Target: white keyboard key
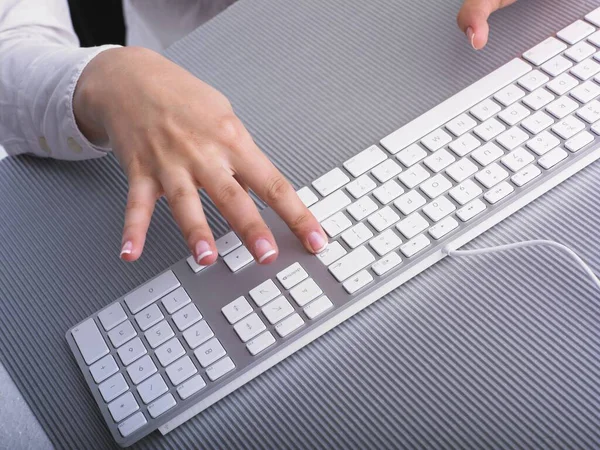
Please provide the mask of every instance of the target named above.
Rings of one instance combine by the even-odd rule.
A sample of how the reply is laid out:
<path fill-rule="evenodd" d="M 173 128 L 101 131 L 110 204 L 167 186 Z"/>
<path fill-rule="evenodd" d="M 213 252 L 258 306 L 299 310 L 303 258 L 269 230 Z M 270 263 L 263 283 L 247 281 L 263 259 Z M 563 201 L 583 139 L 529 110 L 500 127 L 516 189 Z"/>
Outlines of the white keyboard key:
<path fill-rule="evenodd" d="M 353 227 L 348 230 L 341 235 L 342 238 L 350 248 L 355 248 L 362 244 L 372 237 L 373 237 L 373 232 L 362 222 L 357 224 Z"/>
<path fill-rule="evenodd" d="M 309 319 L 313 319 L 333 307 L 332 303 L 327 296 L 322 296 L 308 305 L 304 308 L 304 312 Z"/>
<path fill-rule="evenodd" d="M 557 148 L 547 153 L 543 156 L 538 159 L 538 164 L 545 169 L 549 169 L 557 164 L 566 158 L 567 158 L 568 154 L 566 151 L 561 148 Z"/>
<path fill-rule="evenodd" d="M 358 200 L 349 206 L 348 205 L 347 211 L 355 220 L 359 221 L 363 219 L 378 209 L 377 205 L 370 197 L 366 196 Z"/>
<path fill-rule="evenodd" d="M 96 383 L 100 383 L 115 373 L 119 370 L 117 365 L 112 355 L 107 355 L 95 363 L 90 366 L 90 372 Z"/>
<path fill-rule="evenodd" d="M 320 259 L 323 264 L 327 266 L 331 264 L 343 256 L 348 252 L 343 248 L 339 242 L 335 241 L 327 246 L 322 252 L 315 256 Z"/>
<path fill-rule="evenodd" d="M 477 123 L 474 119 L 467 114 L 462 114 L 454 119 L 448 122 L 445 126 L 453 135 L 457 137 L 461 136 L 468 131 L 475 127 Z"/>
<path fill-rule="evenodd" d="M 565 147 L 572 152 L 577 152 L 582 148 L 593 142 L 595 138 L 592 134 L 587 131 L 583 131 L 573 137 L 565 142 Z"/>
<path fill-rule="evenodd" d="M 579 81 L 574 77 L 566 73 L 563 73 L 551 81 L 546 85 L 547 88 L 557 95 L 563 95 L 578 85 Z"/>
<path fill-rule="evenodd" d="M 198 360 L 202 367 L 206 367 L 226 355 L 226 353 L 220 342 L 215 338 L 214 338 L 209 341 L 198 348 L 194 352 L 194 354 Z M 264 331 L 264 323 L 261 331 Z"/>
<path fill-rule="evenodd" d="M 466 155 L 481 145 L 481 142 L 470 133 L 467 133 L 454 141 L 448 146 L 457 156 L 462 157 Z"/>
<path fill-rule="evenodd" d="M 451 153 L 444 149 L 442 149 L 431 155 L 422 162 L 431 170 L 436 173 L 439 172 L 457 160 Z"/>
<path fill-rule="evenodd" d="M 164 318 L 157 304 L 153 304 L 148 307 L 135 315 L 135 319 L 139 326 L 142 331 L 146 330 L 160 321 Z"/>
<path fill-rule="evenodd" d="M 162 366 L 165 367 L 169 365 L 176 360 L 185 354 L 186 352 L 180 341 L 176 338 L 174 338 L 162 345 L 156 349 L 155 354 L 159 361 Z"/>
<path fill-rule="evenodd" d="M 425 180 L 430 177 L 430 173 L 419 164 L 417 164 L 408 169 L 400 174 L 398 178 L 409 190 L 413 188 Z"/>
<path fill-rule="evenodd" d="M 127 320 L 111 330 L 107 334 L 114 347 L 117 348 L 136 336 L 136 332 L 131 322 Z"/>
<path fill-rule="evenodd" d="M 322 294 L 322 290 L 321 289 L 312 278 L 310 278 L 293 287 L 290 291 L 290 295 L 298 305 L 298 306 L 302 307 Z"/>
<path fill-rule="evenodd" d="M 334 168 L 334 169 L 317 179 L 318 180 L 313 181 L 312 185 L 317 191 L 321 196 L 325 197 L 329 195 L 338 189 L 346 184 L 350 181 L 349 177 L 339 168 Z"/>
<path fill-rule="evenodd" d="M 180 331 L 183 331 L 195 323 L 202 319 L 202 316 L 195 305 L 191 303 L 174 314 L 173 313 L 172 319 L 175 324 Z"/>
<path fill-rule="evenodd" d="M 539 88 L 527 96 L 523 99 L 523 103 L 535 111 L 539 110 L 554 100 L 555 96 L 546 89 L 544 88 Z"/>
<path fill-rule="evenodd" d="M 467 158 L 463 158 L 447 168 L 446 173 L 456 182 L 461 182 L 468 178 L 474 174 L 478 171 L 478 167 L 472 162 Z"/>
<path fill-rule="evenodd" d="M 517 127 L 513 127 L 500 135 L 497 139 L 497 142 L 501 144 L 505 148 L 510 151 L 529 140 L 529 135 L 521 129 Z"/>
<path fill-rule="evenodd" d="M 392 229 L 388 229 L 369 241 L 369 244 L 373 249 L 379 256 L 383 256 L 396 248 L 403 242 Z"/>
<path fill-rule="evenodd" d="M 147 354 L 147 350 L 140 338 L 136 336 L 136 338 L 130 341 L 125 345 L 119 348 L 117 352 L 123 364 L 123 365 L 127 366 L 142 356 Z"/>
<path fill-rule="evenodd" d="M 585 16 L 585 19 L 589 22 L 599 27 L 600 27 L 600 8 L 597 8 Z"/>
<path fill-rule="evenodd" d="M 595 133 L 596 135 L 600 135 L 600 123 L 596 123 L 591 127 L 591 131 Z"/>
<path fill-rule="evenodd" d="M 379 187 L 373 191 L 373 195 L 381 204 L 385 205 L 389 203 L 404 193 L 404 189 L 394 180 L 390 180 Z"/>
<path fill-rule="evenodd" d="M 488 189 L 489 189 L 496 185 L 508 177 L 508 172 L 502 168 L 496 163 L 492 163 L 491 165 L 479 172 L 476 176 L 477 180 Z"/>
<path fill-rule="evenodd" d="M 310 207 L 311 206 L 318 201 L 318 197 L 314 193 L 309 187 L 305 186 L 300 189 L 296 192 L 299 197 L 306 207 Z"/>
<path fill-rule="evenodd" d="M 482 122 L 494 116 L 501 111 L 501 107 L 496 103 L 490 99 L 486 99 L 477 105 L 473 107 L 470 111 L 472 115 Z"/>
<path fill-rule="evenodd" d="M 372 266 L 373 271 L 379 276 L 381 276 L 388 272 L 395 267 L 397 267 L 402 261 L 401 257 L 395 252 L 390 252 L 375 263 Z"/>
<path fill-rule="evenodd" d="M 285 289 L 289 290 L 294 286 L 308 277 L 308 275 L 299 263 L 294 263 L 282 271 L 277 274 L 277 278 Z"/>
<path fill-rule="evenodd" d="M 417 144 L 413 144 L 408 147 L 397 154 L 396 158 L 406 167 L 410 167 L 421 160 L 427 156 L 427 151 Z"/>
<path fill-rule="evenodd" d="M 414 190 L 408 192 L 400 197 L 394 201 L 394 206 L 400 210 L 404 215 L 408 215 L 415 211 L 427 203 L 426 199 L 420 194 Z"/>
<path fill-rule="evenodd" d="M 335 192 L 312 206 L 309 209 L 316 219 L 320 222 L 351 204 L 351 200 L 345 193 L 340 190 Z"/>
<path fill-rule="evenodd" d="M 554 124 L 554 119 L 543 111 L 538 111 L 529 117 L 523 120 L 521 124 L 524 128 L 532 134 L 538 134 L 550 126 Z"/>
<path fill-rule="evenodd" d="M 137 389 L 140 396 L 143 402 L 147 404 L 151 402 L 169 390 L 161 375 L 157 373 L 143 382 L 138 385 Z"/>
<path fill-rule="evenodd" d="M 125 296 L 124 300 L 133 315 L 135 314 L 143 309 L 152 303 L 180 286 L 179 280 L 175 276 L 171 270 L 165 272 L 144 284 Z"/>
<path fill-rule="evenodd" d="M 473 130 L 476 135 L 484 141 L 489 141 L 495 137 L 502 132 L 506 130 L 506 126 L 504 125 L 495 118 L 491 118 L 486 121 L 477 127 Z"/>
<path fill-rule="evenodd" d="M 366 174 L 362 175 L 353 181 L 347 184 L 346 189 L 353 197 L 357 199 L 362 197 L 377 187 L 376 183 Z"/>
<path fill-rule="evenodd" d="M 430 245 L 431 241 L 423 234 L 421 234 L 416 237 L 400 247 L 401 252 L 406 256 L 410 258 Z"/>
<path fill-rule="evenodd" d="M 198 273 L 203 270 L 210 266 L 207 265 L 201 265 L 196 262 L 194 258 L 194 256 L 189 256 L 186 261 L 191 270 L 195 273 Z"/>
<path fill-rule="evenodd" d="M 467 203 L 478 196 L 482 193 L 482 189 L 474 182 L 469 179 L 463 182 L 449 191 L 449 194 L 455 201 L 461 205 L 463 205 Z"/>
<path fill-rule="evenodd" d="M 421 184 L 420 188 L 428 197 L 432 199 L 437 197 L 445 192 L 452 187 L 452 183 L 445 177 L 441 174 L 439 174 Z"/>
<path fill-rule="evenodd" d="M 423 213 L 429 217 L 433 222 L 437 222 L 456 210 L 455 205 L 445 197 L 441 196 L 430 203 L 423 208 Z"/>
<path fill-rule="evenodd" d="M 520 187 L 528 183 L 534 179 L 541 174 L 541 170 L 535 165 L 531 164 L 515 174 L 511 178 L 512 182 L 516 185 Z"/>
<path fill-rule="evenodd" d="M 373 281 L 372 275 L 368 271 L 364 270 L 345 281 L 343 284 L 344 289 L 350 294 L 352 294 L 356 292 Z"/>
<path fill-rule="evenodd" d="M 518 84 L 522 87 L 531 92 L 537 89 L 542 86 L 549 81 L 549 77 L 545 74 L 537 70 L 533 70 L 518 80 Z"/>
<path fill-rule="evenodd" d="M 544 131 L 536 136 L 527 143 L 527 147 L 539 155 L 543 155 L 560 144 L 560 140 L 555 136 L 548 131 Z"/>
<path fill-rule="evenodd" d="M 552 127 L 552 130 L 558 135 L 564 139 L 569 139 L 581 131 L 585 130 L 585 124 L 581 121 L 577 119 L 573 116 L 567 116 L 562 120 Z"/>
<path fill-rule="evenodd" d="M 272 345 L 277 341 L 272 334 L 268 330 L 260 335 L 253 339 L 249 341 L 246 345 L 249 352 L 254 356 L 261 352 Z"/>
<path fill-rule="evenodd" d="M 573 100 L 566 96 L 563 96 L 548 105 L 546 109 L 556 118 L 561 119 L 575 111 L 579 108 L 579 104 Z"/>
<path fill-rule="evenodd" d="M 212 330 L 205 320 L 203 320 L 198 323 L 194 325 L 183 333 L 183 336 L 190 348 L 194 349 L 208 340 L 214 336 L 214 334 Z"/>
<path fill-rule="evenodd" d="M 506 182 L 501 182 L 493 188 L 484 194 L 484 198 L 491 204 L 495 204 L 496 203 L 510 194 L 514 191 L 514 187 Z"/>
<path fill-rule="evenodd" d="M 274 324 L 278 322 L 290 314 L 294 312 L 294 308 L 292 306 L 284 296 L 280 296 L 262 308 L 262 312 L 270 323 Z"/>
<path fill-rule="evenodd" d="M 98 318 L 106 331 L 108 331 L 113 328 L 120 323 L 127 319 L 127 316 L 122 307 L 120 303 L 117 302 L 104 309 L 98 313 Z"/>
<path fill-rule="evenodd" d="M 249 264 L 254 261 L 254 258 L 245 246 L 241 246 L 234 250 L 223 258 L 223 260 L 232 272 L 236 272 Z"/>
<path fill-rule="evenodd" d="M 518 148 L 511 152 L 507 155 L 502 158 L 501 162 L 508 168 L 513 172 L 517 172 L 535 160 L 535 157 L 529 152 L 522 147 L 518 147 Z"/>
<path fill-rule="evenodd" d="M 90 318 L 80 324 L 72 331 L 72 335 L 87 365 L 89 365 L 93 363 L 110 352 L 93 319 Z"/>
<path fill-rule="evenodd" d="M 593 55 L 596 51 L 595 47 L 585 42 L 581 42 L 571 47 L 565 52 L 565 56 L 576 62 L 580 62 Z"/>
<path fill-rule="evenodd" d="M 171 381 L 173 385 L 177 385 L 189 378 L 193 375 L 197 373 L 196 367 L 192 361 L 189 356 L 184 356 L 177 361 L 166 368 L 165 372 Z"/>
<path fill-rule="evenodd" d="M 214 381 L 235 369 L 235 366 L 233 362 L 229 357 L 225 357 L 210 367 L 206 369 L 206 374 L 211 381 Z"/>
<path fill-rule="evenodd" d="M 246 342 L 259 334 L 266 329 L 265 325 L 257 314 L 253 313 L 235 324 L 234 329 L 242 341 L 242 342 Z"/>
<path fill-rule="evenodd" d="M 542 70 L 554 78 L 567 70 L 573 66 L 573 63 L 563 56 L 559 55 L 544 63 L 541 67 Z"/>
<path fill-rule="evenodd" d="M 514 84 L 511 84 L 497 92 L 494 97 L 497 101 L 506 107 L 512 104 L 516 101 L 525 96 L 525 92 Z"/>
<path fill-rule="evenodd" d="M 578 20 L 557 33 L 557 37 L 569 44 L 574 44 L 595 32 L 596 30 L 593 26 L 586 22 L 582 20 Z"/>
<path fill-rule="evenodd" d="M 290 316 L 277 324 L 275 328 L 280 337 L 284 337 L 288 335 L 299 328 L 304 324 L 304 320 L 300 316 L 299 314 L 295 313 Z"/>
<path fill-rule="evenodd" d="M 585 60 L 573 67 L 570 71 L 570 73 L 578 78 L 583 81 L 585 81 L 589 79 L 593 76 L 600 72 L 600 65 L 591 58 L 586 60 Z"/>
<path fill-rule="evenodd" d="M 148 411 L 151 416 L 155 418 L 161 415 L 176 405 L 176 402 L 172 394 L 167 394 L 152 403 L 148 407 Z"/>
<path fill-rule="evenodd" d="M 119 422 L 133 413 L 139 409 L 139 406 L 135 400 L 133 395 L 130 391 L 126 393 L 109 404 L 108 408 L 115 422 Z"/>
<path fill-rule="evenodd" d="M 268 279 L 256 287 L 249 291 L 249 295 L 257 306 L 261 307 L 281 294 L 279 289 L 271 279 Z"/>
<path fill-rule="evenodd" d="M 141 358 L 129 366 L 126 369 L 132 382 L 137 385 L 158 371 L 150 356 L 146 355 Z"/>
<path fill-rule="evenodd" d="M 207 385 L 200 375 L 195 375 L 184 382 L 184 383 L 179 385 L 176 390 L 182 400 L 184 400 L 202 389 Z"/>
<path fill-rule="evenodd" d="M 253 310 L 252 306 L 248 302 L 242 295 L 232 302 L 228 304 L 222 308 L 222 312 L 230 324 L 234 324 L 235 323 L 252 312 Z"/>
<path fill-rule="evenodd" d="M 600 95 L 600 85 L 592 81 L 586 81 L 586 82 L 574 88 L 570 93 L 571 96 L 580 102 L 586 104 Z"/>
<path fill-rule="evenodd" d="M 129 389 L 129 387 L 125 379 L 121 373 L 117 373 L 117 374 L 111 377 L 99 385 L 99 390 L 103 398 L 107 403 L 111 401 Z"/>
<path fill-rule="evenodd" d="M 596 32 L 589 36 L 587 40 L 593 44 L 597 47 L 600 47 L 600 31 L 596 31 Z"/>
<path fill-rule="evenodd" d="M 429 229 L 429 233 L 433 239 L 438 240 L 452 231 L 458 227 L 458 222 L 454 218 L 450 216 L 451 217 L 447 217 L 434 225 Z"/>
<path fill-rule="evenodd" d="M 498 116 L 505 123 L 510 126 L 514 126 L 515 125 L 530 115 L 531 111 L 520 103 L 515 103 L 501 112 Z"/>
<path fill-rule="evenodd" d="M 589 103 L 581 108 L 577 111 L 577 115 L 588 123 L 592 124 L 600 120 L 600 101 L 594 100 Z"/>
<path fill-rule="evenodd" d="M 142 412 L 138 412 L 119 424 L 118 427 L 120 433 L 124 438 L 130 435 L 138 429 L 145 425 L 147 421 Z"/>
<path fill-rule="evenodd" d="M 377 166 L 370 172 L 379 182 L 383 183 L 391 179 L 400 173 L 402 169 L 394 160 L 388 159 Z"/>
<path fill-rule="evenodd" d="M 368 171 L 382 162 L 387 158 L 386 154 L 377 146 L 370 146 L 342 164 L 354 177 L 357 177 Z M 340 187 L 339 185 L 330 191 L 331 192 Z M 318 190 L 317 186 L 314 187 Z M 321 193 L 323 195 L 329 195 Z"/>
<path fill-rule="evenodd" d="M 493 143 L 489 143 L 474 151 L 471 155 L 472 158 L 481 165 L 485 167 L 504 155 L 504 151 L 500 147 Z"/>
<path fill-rule="evenodd" d="M 417 212 L 410 215 L 398 223 L 396 227 L 408 240 L 425 230 L 429 227 L 428 221 L 421 216 L 418 212 Z"/>
<path fill-rule="evenodd" d="M 223 257 L 228 254 L 242 245 L 241 241 L 235 233 L 231 231 L 215 241 L 216 247 L 219 255 Z"/>
<path fill-rule="evenodd" d="M 486 205 L 479 199 L 476 199 L 471 202 L 458 210 L 456 214 L 458 218 L 464 222 L 469 220 L 482 212 L 486 209 Z"/>
<path fill-rule="evenodd" d="M 175 335 L 174 334 L 170 326 L 167 322 L 164 320 L 147 331 L 146 331 L 145 335 L 146 339 L 151 347 L 155 348 L 168 340 Z"/>
<path fill-rule="evenodd" d="M 426 136 L 421 140 L 421 144 L 428 149 L 433 152 L 439 149 L 447 144 L 452 141 L 452 137 L 441 128 L 434 131 Z"/>
<path fill-rule="evenodd" d="M 374 257 L 365 246 L 361 246 L 339 259 L 333 264 L 329 266 L 329 270 L 332 274 L 339 282 L 343 282 L 344 280 L 368 266 L 375 261 Z"/>
<path fill-rule="evenodd" d="M 397 222 L 400 218 L 398 214 L 390 207 L 386 206 L 368 217 L 369 224 L 374 227 L 377 232 L 380 232 Z"/>
<path fill-rule="evenodd" d="M 528 51 L 523 54 L 523 57 L 533 64 L 539 66 L 551 58 L 562 52 L 568 48 L 566 44 L 553 37 L 550 37 L 545 40 Z"/>
<path fill-rule="evenodd" d="M 166 296 L 162 299 L 162 303 L 165 308 L 169 314 L 172 314 L 192 301 L 184 289 L 180 287 Z"/>

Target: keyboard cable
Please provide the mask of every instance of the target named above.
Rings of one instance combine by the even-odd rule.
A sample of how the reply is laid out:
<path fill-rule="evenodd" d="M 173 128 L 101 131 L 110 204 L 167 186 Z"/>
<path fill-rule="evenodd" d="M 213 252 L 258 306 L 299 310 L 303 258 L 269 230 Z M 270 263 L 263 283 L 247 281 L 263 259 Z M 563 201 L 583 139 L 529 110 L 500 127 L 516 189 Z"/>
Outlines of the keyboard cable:
<path fill-rule="evenodd" d="M 445 255 L 456 257 L 465 257 L 497 252 L 507 251 L 519 248 L 538 246 L 546 246 L 553 247 L 562 251 L 567 254 L 578 263 L 578 264 L 589 276 L 598 289 L 600 289 L 600 280 L 585 261 L 574 251 L 567 246 L 558 242 L 549 240 L 531 240 L 519 242 L 470 250 L 453 250 L 448 246 L 444 247 L 442 251 Z"/>

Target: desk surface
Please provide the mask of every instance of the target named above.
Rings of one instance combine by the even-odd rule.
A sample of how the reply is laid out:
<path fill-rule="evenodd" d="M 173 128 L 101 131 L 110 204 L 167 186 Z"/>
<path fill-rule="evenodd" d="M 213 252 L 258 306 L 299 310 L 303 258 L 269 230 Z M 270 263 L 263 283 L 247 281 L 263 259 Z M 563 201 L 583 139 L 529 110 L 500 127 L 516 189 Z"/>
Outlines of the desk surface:
<path fill-rule="evenodd" d="M 534 447 L 592 447 L 600 442 L 597 420 L 600 413 L 599 297 L 580 272 L 549 250 L 520 252 L 518 260 L 499 255 L 468 261 L 443 261 L 165 437 L 154 435 L 140 443 L 139 448 L 275 448 L 327 447 L 332 448 L 529 446 Z M 172 47 L 166 55 L 225 92 L 259 144 L 296 185 L 301 186 L 592 9 L 597 1 L 524 0 L 494 16 L 492 43 L 486 51 L 475 54 L 455 27 L 454 18 L 460 1 L 302 0 L 291 2 L 257 0 L 243 1 Z M 119 263 L 117 253 L 126 186 L 113 158 L 74 164 L 20 158 L 0 162 L 0 237 L 0 300 L 0 359 L 56 447 L 101 448 L 113 445 L 63 340 L 65 329 L 187 254 L 164 202 L 157 209 L 144 258 L 134 266 Z M 558 239 L 577 249 L 598 273 L 600 266 L 599 242 L 600 164 L 595 164 L 479 238 L 474 246 L 538 237 Z M 36 434 L 22 437 L 0 431 L 0 446 L 39 448 L 48 443 Z M 212 207 L 207 213 L 218 235 L 226 230 L 223 222 Z"/>

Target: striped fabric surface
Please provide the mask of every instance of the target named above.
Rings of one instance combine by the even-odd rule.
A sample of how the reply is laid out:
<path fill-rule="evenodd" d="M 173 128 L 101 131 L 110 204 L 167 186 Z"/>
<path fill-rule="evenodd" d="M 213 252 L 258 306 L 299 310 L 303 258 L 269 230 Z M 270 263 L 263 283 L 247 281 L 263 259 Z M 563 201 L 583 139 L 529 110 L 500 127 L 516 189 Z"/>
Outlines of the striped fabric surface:
<path fill-rule="evenodd" d="M 508 254 L 444 260 L 166 436 L 156 433 L 133 447 L 166 449 L 421 448 L 600 448 L 600 295 L 572 262 L 552 249 L 527 249 Z M 454 24 L 460 0 L 396 1 L 378 0 L 243 0 L 168 50 L 166 55 L 225 93 L 262 148 L 298 188 L 588 12 L 600 2 L 577 0 L 524 0 L 492 17 L 492 41 L 485 51 L 473 52 Z M 164 202 L 158 205 L 142 261 L 128 266 L 117 259 L 127 183 L 113 158 L 74 164 L 25 158 L 3 160 L 0 164 L 0 358 L 57 448 L 116 448 L 68 350 L 63 334 L 69 327 L 184 256 L 187 250 Z M 572 247 L 600 273 L 600 166 L 597 162 L 468 245 L 476 247 L 534 238 L 556 239 Z M 206 210 L 217 236 L 228 228 L 209 203 Z"/>

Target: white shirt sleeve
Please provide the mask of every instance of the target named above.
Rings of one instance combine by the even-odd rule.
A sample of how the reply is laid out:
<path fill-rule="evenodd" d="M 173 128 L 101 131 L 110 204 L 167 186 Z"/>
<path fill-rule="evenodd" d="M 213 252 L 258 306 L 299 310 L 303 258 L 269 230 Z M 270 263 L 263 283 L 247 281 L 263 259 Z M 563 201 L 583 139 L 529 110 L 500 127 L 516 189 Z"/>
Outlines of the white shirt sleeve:
<path fill-rule="evenodd" d="M 75 121 L 72 103 L 74 91 L 80 75 L 89 61 L 102 51 L 116 46 L 104 46 L 81 49 L 71 23 L 67 0 L 0 0 L 0 145 L 5 147 L 8 154 L 30 153 L 39 156 L 70 160 L 80 160 L 104 156 L 109 149 L 96 146 L 90 143 L 80 131 Z"/>

